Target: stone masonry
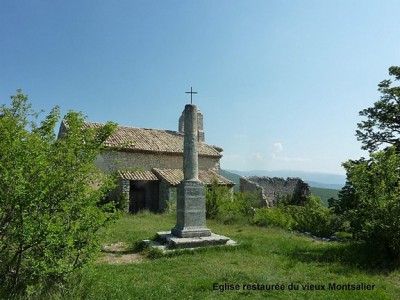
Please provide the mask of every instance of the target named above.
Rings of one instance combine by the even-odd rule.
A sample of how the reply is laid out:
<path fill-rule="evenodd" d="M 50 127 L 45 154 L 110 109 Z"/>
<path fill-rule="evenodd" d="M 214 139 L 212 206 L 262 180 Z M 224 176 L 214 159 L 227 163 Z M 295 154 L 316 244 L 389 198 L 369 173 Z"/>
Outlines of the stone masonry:
<path fill-rule="evenodd" d="M 273 177 L 267 177 L 250 176 L 248 177 L 240 177 L 240 192 L 251 192 L 256 193 L 260 200 L 260 205 L 272 207 L 276 205 L 280 199 L 289 198 L 291 202 L 300 204 L 304 202 L 306 196 L 311 194 L 309 185 L 299 178 L 286 178 L 288 179 Z"/>
<path fill-rule="evenodd" d="M 108 173 L 114 172 L 120 170 L 138 168 L 145 171 L 150 171 L 154 168 L 181 169 L 183 164 L 183 159 L 182 155 L 175 155 L 143 153 L 134 153 L 118 151 L 106 152 L 98 156 L 95 161 L 95 165 L 100 169 Z M 206 170 L 211 169 L 218 173 L 220 172 L 220 157 L 205 157 L 199 155 L 199 160 L 198 162 L 200 170 Z"/>
<path fill-rule="evenodd" d="M 205 142 L 205 133 L 203 127 L 203 115 L 199 109 L 197 109 L 197 127 L 198 125 L 197 131 L 198 141 L 201 142 Z M 178 130 L 180 133 L 184 133 L 185 123 L 184 124 L 185 116 L 185 110 L 184 110 L 181 115 L 179 119 L 179 123 Z"/>
<path fill-rule="evenodd" d="M 172 235 L 183 238 L 204 237 L 211 236 L 211 231 L 206 226 L 205 188 L 198 178 L 198 157 L 197 142 L 198 138 L 197 123 L 197 106 L 190 104 L 185 105 L 184 123 L 185 127 L 184 138 L 184 153 L 183 166 L 184 180 L 178 185 L 177 214 L 177 221 L 176 225 L 171 231 Z"/>

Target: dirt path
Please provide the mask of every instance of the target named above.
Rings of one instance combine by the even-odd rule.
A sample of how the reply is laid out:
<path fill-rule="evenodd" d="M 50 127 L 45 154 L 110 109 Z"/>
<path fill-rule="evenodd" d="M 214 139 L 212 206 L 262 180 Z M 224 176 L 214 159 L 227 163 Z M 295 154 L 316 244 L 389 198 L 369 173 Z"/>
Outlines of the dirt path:
<path fill-rule="evenodd" d="M 122 242 L 111 244 L 102 244 L 102 251 L 100 255 L 96 260 L 96 264 L 108 264 L 112 265 L 125 264 L 139 263 L 145 260 L 143 256 L 137 253 L 133 253 L 128 249 L 128 245 Z"/>

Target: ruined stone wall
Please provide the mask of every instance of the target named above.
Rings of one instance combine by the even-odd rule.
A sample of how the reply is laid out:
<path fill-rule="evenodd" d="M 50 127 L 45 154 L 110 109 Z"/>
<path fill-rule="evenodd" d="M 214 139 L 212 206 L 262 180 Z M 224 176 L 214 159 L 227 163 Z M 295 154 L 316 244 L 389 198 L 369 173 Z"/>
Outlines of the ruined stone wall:
<path fill-rule="evenodd" d="M 260 201 L 260 206 L 264 206 L 269 205 L 266 201 L 266 196 L 265 198 L 264 192 L 262 187 L 256 183 L 248 180 L 244 177 L 241 177 L 240 180 L 240 192 L 249 192 L 254 194 L 257 195 L 257 196 Z"/>
<path fill-rule="evenodd" d="M 105 152 L 98 156 L 95 161 L 95 166 L 108 173 L 119 170 L 139 168 L 145 171 L 149 171 L 154 168 L 182 169 L 183 165 L 183 155 L 172 155 L 158 154 L 114 151 L 116 152 Z M 211 169 L 219 173 L 220 171 L 220 165 L 219 158 L 199 156 L 199 170 L 206 170 Z"/>
<path fill-rule="evenodd" d="M 305 197 L 311 194 L 309 185 L 299 178 L 287 178 L 287 179 L 275 177 L 267 177 L 249 176 L 249 177 L 240 177 L 240 192 L 255 192 L 258 196 L 262 205 L 269 206 L 271 207 L 276 205 L 278 201 L 283 199 L 288 200 L 292 203 L 301 204 L 305 201 Z"/>

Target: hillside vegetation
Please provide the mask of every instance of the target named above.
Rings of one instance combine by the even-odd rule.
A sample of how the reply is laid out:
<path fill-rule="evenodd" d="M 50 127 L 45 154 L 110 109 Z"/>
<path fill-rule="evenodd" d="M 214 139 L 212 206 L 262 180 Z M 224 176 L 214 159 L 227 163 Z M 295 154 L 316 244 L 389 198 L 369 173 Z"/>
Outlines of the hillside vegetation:
<path fill-rule="evenodd" d="M 315 187 L 311 187 L 311 194 L 320 198 L 325 206 L 327 207 L 328 205 L 328 200 L 329 198 L 333 198 L 337 199 L 338 197 L 339 190 L 333 189 L 319 188 Z"/>
<path fill-rule="evenodd" d="M 221 169 L 220 172 L 221 175 L 235 183 L 234 189 L 235 191 L 239 191 L 240 189 L 240 178 L 241 176 L 237 174 Z"/>

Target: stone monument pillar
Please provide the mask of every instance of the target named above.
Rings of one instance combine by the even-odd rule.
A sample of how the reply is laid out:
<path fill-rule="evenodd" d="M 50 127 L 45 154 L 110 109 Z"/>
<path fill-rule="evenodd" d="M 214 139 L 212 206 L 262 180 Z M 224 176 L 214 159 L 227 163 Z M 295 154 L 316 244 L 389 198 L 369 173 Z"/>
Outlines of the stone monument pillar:
<path fill-rule="evenodd" d="M 211 231 L 206 228 L 205 187 L 198 178 L 198 151 L 197 147 L 198 135 L 198 111 L 196 106 L 192 104 L 186 104 L 184 114 L 184 154 L 183 165 L 184 179 L 179 185 L 177 191 L 177 222 L 175 227 L 171 230 L 171 234 L 177 237 L 186 238 L 211 236 Z"/>
<path fill-rule="evenodd" d="M 192 104 L 187 104 L 179 122 L 179 129 L 181 133 L 184 128 L 183 167 L 184 178 L 177 188 L 177 221 L 175 227 L 170 231 L 157 232 L 157 236 L 156 241 L 152 242 L 148 240 L 144 241 L 151 244 L 154 247 L 163 250 L 189 248 L 220 245 L 235 245 L 236 242 L 224 236 L 213 233 L 206 227 L 206 212 L 205 189 L 204 185 L 198 178 L 198 143 L 203 141 L 198 139 L 202 134 L 202 118 L 197 117 L 199 112 L 196 106 Z M 191 90 L 190 94 L 196 93 Z M 199 131 L 199 124 L 201 130 Z"/>

